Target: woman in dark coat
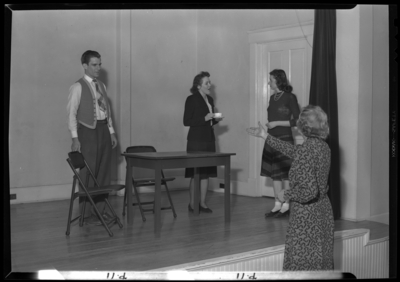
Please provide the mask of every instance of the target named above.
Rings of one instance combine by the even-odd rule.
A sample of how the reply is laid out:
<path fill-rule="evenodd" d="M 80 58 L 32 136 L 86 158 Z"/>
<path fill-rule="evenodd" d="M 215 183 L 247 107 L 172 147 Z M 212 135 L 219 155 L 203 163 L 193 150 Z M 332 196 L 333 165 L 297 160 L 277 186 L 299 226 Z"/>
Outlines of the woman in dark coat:
<path fill-rule="evenodd" d="M 224 118 L 222 117 L 214 118 L 214 105 L 213 98 L 209 96 L 211 87 L 210 74 L 207 72 L 202 72 L 195 76 L 191 90 L 192 95 L 188 96 L 185 103 L 185 108 L 183 120 L 184 126 L 190 126 L 187 138 L 187 152 L 194 151 L 205 151 L 216 152 L 215 141 L 213 126 Z M 210 177 L 217 177 L 217 167 L 199 167 L 200 179 L 200 204 L 199 208 L 200 212 L 212 213 L 212 211 L 205 203 L 208 186 Z M 194 208 L 194 183 L 193 179 L 194 175 L 194 168 L 187 168 L 185 171 L 185 178 L 191 178 L 190 183 L 190 202 L 188 206 L 188 211 L 193 212 Z"/>
<path fill-rule="evenodd" d="M 300 114 L 297 124 L 298 129 L 305 139 L 304 143 L 296 146 L 269 135 L 260 123 L 258 127 L 246 129 L 250 135 L 263 138 L 272 147 L 293 159 L 289 174 L 290 188 L 282 191 L 279 197 L 283 200 L 289 199 L 291 203 L 291 210 L 286 238 L 283 268 L 284 271 L 333 271 L 334 222 L 331 204 L 327 194 L 329 187 L 327 183 L 329 174 L 331 155 L 330 149 L 325 140 L 329 133 L 329 127 L 326 114 L 320 107 L 309 105 L 304 108 Z"/>

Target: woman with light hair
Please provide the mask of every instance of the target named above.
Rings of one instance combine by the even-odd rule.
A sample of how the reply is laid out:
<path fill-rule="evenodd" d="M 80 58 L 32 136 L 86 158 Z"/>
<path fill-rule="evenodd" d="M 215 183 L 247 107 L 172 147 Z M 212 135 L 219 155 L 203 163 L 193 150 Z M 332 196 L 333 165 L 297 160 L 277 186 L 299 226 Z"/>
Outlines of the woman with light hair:
<path fill-rule="evenodd" d="M 291 200 L 291 210 L 286 237 L 283 267 L 283 271 L 333 271 L 333 263 L 334 222 L 331 204 L 327 194 L 329 188 L 328 183 L 331 155 L 330 149 L 325 140 L 329 134 L 329 126 L 326 113 L 318 106 L 307 105 L 301 112 L 297 122 L 297 126 L 305 141 L 300 145 L 293 145 L 269 135 L 260 122 L 258 126 L 246 129 L 248 133 L 253 136 L 263 138 L 272 147 L 293 159 L 289 174 L 290 188 L 282 191 L 279 196 L 282 201 Z"/>

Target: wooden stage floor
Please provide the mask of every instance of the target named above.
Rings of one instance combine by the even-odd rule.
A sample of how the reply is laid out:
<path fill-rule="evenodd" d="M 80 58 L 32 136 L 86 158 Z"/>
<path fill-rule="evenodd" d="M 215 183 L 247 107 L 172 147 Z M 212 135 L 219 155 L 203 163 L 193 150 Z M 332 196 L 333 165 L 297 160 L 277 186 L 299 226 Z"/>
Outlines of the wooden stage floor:
<path fill-rule="evenodd" d="M 134 206 L 134 223 L 131 227 L 126 224 L 126 217 L 122 217 L 122 196 L 110 196 L 111 203 L 124 224 L 122 230 L 116 224 L 111 229 L 115 236 L 109 237 L 104 227 L 86 225 L 79 227 L 77 221 L 72 225 L 70 237 L 65 235 L 69 204 L 69 200 L 11 205 L 10 210 L 11 232 L 11 250 L 12 272 L 33 272 L 46 269 L 54 269 L 61 271 L 144 271 L 255 250 L 283 244 L 289 218 L 264 219 L 264 213 L 273 207 L 274 199 L 266 197 L 259 198 L 231 195 L 231 224 L 224 224 L 223 193 L 209 192 L 207 203 L 214 213 L 195 216 L 187 211 L 189 195 L 187 190 L 176 190 L 171 192 L 178 218 L 173 217 L 171 210 L 161 211 L 162 228 L 160 237 L 155 237 L 153 217 L 151 212 L 146 213 L 147 222 L 142 222 L 138 208 Z M 362 228 L 371 229 L 370 240 L 377 239 L 389 235 L 389 225 L 370 221 L 354 222 L 339 220 L 335 222 L 335 231 Z M 142 195 L 142 200 L 152 199 L 152 193 Z M 166 194 L 162 193 L 162 203 L 167 204 Z M 75 201 L 74 214 L 77 213 L 78 201 Z"/>

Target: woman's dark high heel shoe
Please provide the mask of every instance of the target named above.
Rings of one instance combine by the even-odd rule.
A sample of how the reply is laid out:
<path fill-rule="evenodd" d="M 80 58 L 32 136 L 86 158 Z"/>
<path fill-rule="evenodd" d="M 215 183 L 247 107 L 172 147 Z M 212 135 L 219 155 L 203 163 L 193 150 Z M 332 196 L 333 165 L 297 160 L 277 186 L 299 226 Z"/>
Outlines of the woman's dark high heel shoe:
<path fill-rule="evenodd" d="M 210 208 L 206 208 L 202 207 L 199 203 L 199 208 L 200 212 L 211 213 L 212 213 L 212 210 Z"/>
<path fill-rule="evenodd" d="M 279 218 L 289 216 L 290 212 L 289 210 L 288 210 L 284 212 L 280 212 L 275 215 L 275 218 Z"/>
<path fill-rule="evenodd" d="M 273 217 L 278 214 L 280 210 L 278 210 L 274 212 L 272 211 L 271 211 L 265 214 L 265 218 Z"/>
<path fill-rule="evenodd" d="M 190 204 L 189 202 L 188 208 L 189 212 L 194 212 L 194 210 L 190 205 Z"/>

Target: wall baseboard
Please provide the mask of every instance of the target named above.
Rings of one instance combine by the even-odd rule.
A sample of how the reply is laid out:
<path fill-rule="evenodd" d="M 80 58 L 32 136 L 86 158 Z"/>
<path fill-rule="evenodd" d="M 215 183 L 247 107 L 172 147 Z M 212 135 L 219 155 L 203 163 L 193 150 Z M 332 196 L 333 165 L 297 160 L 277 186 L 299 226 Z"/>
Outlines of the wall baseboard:
<path fill-rule="evenodd" d="M 16 199 L 10 200 L 10 204 L 16 204 L 65 200 L 70 198 L 71 192 L 71 187 L 72 183 L 68 184 L 45 186 L 14 188 L 10 188 L 10 194 L 16 194 Z M 250 188 L 251 184 L 238 181 L 231 181 L 231 194 L 253 197 L 259 197 L 252 192 L 255 190 Z M 169 190 L 179 190 L 188 189 L 190 181 L 182 176 L 176 176 L 175 180 L 168 183 Z M 389 224 L 389 213 L 372 216 L 368 218 L 359 219 L 347 218 L 342 218 L 340 219 L 356 222 L 367 220 L 388 224 Z M 224 183 L 224 179 L 214 178 L 210 178 L 210 185 L 209 189 L 214 192 L 224 193 L 224 189 L 220 188 L 220 183 Z M 139 193 L 149 193 L 154 191 L 154 187 L 139 187 Z M 124 189 L 116 193 L 119 197 L 124 195 Z M 113 181 L 112 184 L 124 184 L 124 181 Z"/>
<path fill-rule="evenodd" d="M 369 220 L 372 221 L 378 222 L 389 225 L 389 213 L 386 213 L 382 214 L 371 216 Z"/>
<path fill-rule="evenodd" d="M 10 194 L 16 194 L 16 199 L 10 201 L 10 204 L 18 204 L 27 203 L 42 202 L 62 200 L 69 199 L 71 194 L 72 183 L 70 184 L 57 185 L 45 186 L 29 187 L 17 188 L 10 188 Z"/>
<path fill-rule="evenodd" d="M 10 201 L 10 204 L 16 204 L 37 202 L 41 202 L 61 200 L 70 199 L 71 187 L 72 183 L 68 184 L 32 187 L 14 188 L 10 188 L 10 194 L 16 194 L 16 199 Z M 254 195 L 254 189 L 251 189 L 251 184 L 239 181 L 231 181 L 231 194 L 253 197 L 257 197 L 259 195 Z M 182 176 L 176 176 L 175 180 L 168 183 L 168 187 L 172 190 L 188 189 L 189 187 L 190 179 L 187 179 Z M 224 189 L 220 188 L 220 183 L 224 183 L 224 179 L 214 178 L 210 178 L 209 190 L 215 192 L 224 193 Z M 148 193 L 154 191 L 154 187 L 139 187 L 139 193 Z M 125 184 L 125 181 L 113 181 L 112 184 Z M 124 189 L 116 193 L 119 197 L 124 195 Z"/>
<path fill-rule="evenodd" d="M 68 184 L 57 185 L 43 186 L 31 187 L 15 188 L 10 188 L 10 194 L 16 194 L 16 199 L 10 200 L 10 205 L 17 204 L 53 201 L 61 200 L 65 200 L 70 198 L 71 194 L 72 183 Z M 185 179 L 184 177 L 176 177 L 175 180 L 168 183 L 169 190 L 188 189 L 189 185 L 189 179 Z M 139 193 L 144 193 L 153 192 L 155 188 L 147 187 L 139 187 Z M 117 193 L 118 196 L 124 196 L 124 190 L 122 190 Z M 120 181 L 113 181 L 112 184 L 124 184 L 124 182 Z"/>
<path fill-rule="evenodd" d="M 182 190 L 189 189 L 190 180 L 183 177 L 175 176 L 175 180 L 168 182 L 168 187 L 170 191 L 173 190 Z M 138 187 L 138 192 L 141 193 L 150 193 L 154 192 L 154 186 L 148 186 L 146 187 Z M 116 193 L 119 196 L 124 196 L 125 190 L 124 188 Z M 118 184 L 125 184 L 125 182 L 121 181 L 119 181 L 115 183 Z"/>
<path fill-rule="evenodd" d="M 247 183 L 248 182 L 235 181 L 231 180 L 230 185 L 231 194 L 239 195 L 243 196 L 256 197 L 260 195 L 254 195 L 254 189 L 251 184 Z M 210 181 L 209 186 L 210 184 L 209 190 L 216 192 L 219 192 L 223 193 L 225 189 L 221 188 L 220 187 L 220 183 L 224 184 L 224 179 L 214 178 L 210 178 Z"/>

